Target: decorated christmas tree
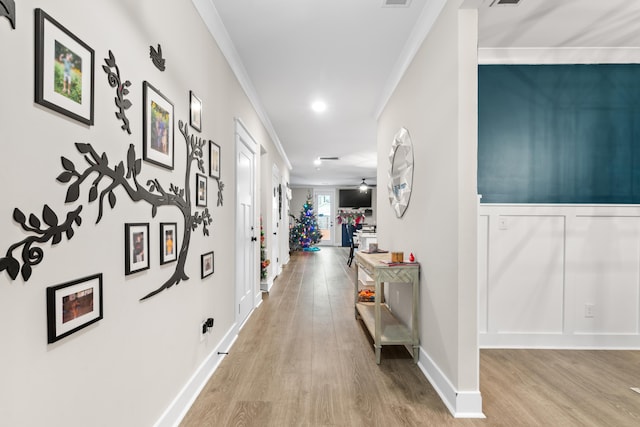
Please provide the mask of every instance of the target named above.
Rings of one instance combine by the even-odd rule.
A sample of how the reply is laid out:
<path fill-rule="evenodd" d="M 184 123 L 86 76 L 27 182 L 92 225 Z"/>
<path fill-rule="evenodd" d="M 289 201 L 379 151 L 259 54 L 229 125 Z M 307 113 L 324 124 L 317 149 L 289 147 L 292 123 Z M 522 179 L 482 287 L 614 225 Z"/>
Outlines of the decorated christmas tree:
<path fill-rule="evenodd" d="M 309 193 L 306 201 L 303 206 L 299 218 L 295 219 L 296 223 L 291 229 L 290 234 L 290 250 L 305 250 L 318 243 L 321 239 L 321 233 L 318 226 L 317 218 L 314 212 L 312 197 Z"/>

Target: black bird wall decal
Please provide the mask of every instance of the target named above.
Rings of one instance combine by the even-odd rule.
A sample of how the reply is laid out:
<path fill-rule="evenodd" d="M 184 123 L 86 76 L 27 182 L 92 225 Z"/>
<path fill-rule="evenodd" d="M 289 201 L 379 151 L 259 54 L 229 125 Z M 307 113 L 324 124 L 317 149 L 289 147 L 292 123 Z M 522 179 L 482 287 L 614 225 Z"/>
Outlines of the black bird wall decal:
<path fill-rule="evenodd" d="M 0 17 L 4 16 L 9 20 L 13 29 L 15 29 L 15 4 L 14 0 L 0 0 Z"/>
<path fill-rule="evenodd" d="M 150 46 L 150 59 L 151 57 L 153 63 L 160 71 L 164 71 L 165 69 L 165 60 L 162 56 L 162 51 L 161 46 L 159 43 L 158 46 L 157 50 L 152 46 Z"/>

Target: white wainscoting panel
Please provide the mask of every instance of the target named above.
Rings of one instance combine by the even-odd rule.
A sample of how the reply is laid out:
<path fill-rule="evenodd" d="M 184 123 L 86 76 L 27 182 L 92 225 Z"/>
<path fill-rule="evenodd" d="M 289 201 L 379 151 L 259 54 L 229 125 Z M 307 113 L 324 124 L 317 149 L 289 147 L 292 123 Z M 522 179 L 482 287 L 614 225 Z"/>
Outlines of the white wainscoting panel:
<path fill-rule="evenodd" d="M 571 295 L 572 305 L 573 328 L 575 333 L 618 334 L 638 334 L 638 285 L 640 281 L 639 267 L 640 253 L 640 217 L 588 216 L 576 216 L 572 233 L 568 238 L 567 281 L 568 287 L 567 292 Z M 586 306 L 591 306 L 593 313 L 587 313 Z"/>
<path fill-rule="evenodd" d="M 501 215 L 490 219 L 490 228 L 491 234 L 489 282 L 491 286 L 488 301 L 489 316 L 488 331 L 499 333 L 561 333 L 563 326 L 563 282 L 564 246 L 564 217 L 540 215 Z"/>
<path fill-rule="evenodd" d="M 481 347 L 565 348 L 627 348 L 640 349 L 640 205 L 524 205 L 484 204 L 480 206 L 478 224 L 478 242 L 479 330 Z"/>

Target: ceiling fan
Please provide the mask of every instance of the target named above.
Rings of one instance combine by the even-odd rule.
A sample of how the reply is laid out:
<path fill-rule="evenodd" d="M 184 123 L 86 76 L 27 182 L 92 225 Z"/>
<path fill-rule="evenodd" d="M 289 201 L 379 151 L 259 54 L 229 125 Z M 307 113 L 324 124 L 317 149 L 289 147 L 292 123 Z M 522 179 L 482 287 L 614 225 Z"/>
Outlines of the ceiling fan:
<path fill-rule="evenodd" d="M 362 181 L 358 186 L 359 191 L 364 193 L 365 192 L 370 188 L 376 187 L 376 184 L 369 184 L 366 182 L 366 178 L 362 178 Z"/>

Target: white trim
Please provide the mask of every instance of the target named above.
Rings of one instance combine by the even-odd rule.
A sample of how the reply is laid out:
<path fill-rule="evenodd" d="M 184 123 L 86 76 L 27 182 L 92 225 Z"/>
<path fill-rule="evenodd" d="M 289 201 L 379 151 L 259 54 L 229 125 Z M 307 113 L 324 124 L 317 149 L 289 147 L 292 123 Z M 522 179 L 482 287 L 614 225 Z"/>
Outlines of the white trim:
<path fill-rule="evenodd" d="M 378 120 L 390 98 L 413 60 L 416 54 L 432 28 L 447 1 L 445 0 L 429 0 L 425 5 L 399 56 L 397 61 L 392 70 L 382 92 L 373 115 Z"/>
<path fill-rule="evenodd" d="M 154 425 L 156 427 L 177 427 L 181 422 L 215 371 L 216 371 L 225 355 L 217 353 L 220 352 L 227 353 L 237 339 L 236 324 L 233 324 L 220 342 L 196 370 L 181 390 Z"/>
<path fill-rule="evenodd" d="M 480 391 L 457 391 L 444 373 L 440 369 L 437 365 L 428 355 L 421 346 L 418 366 L 422 372 L 438 394 L 445 405 L 455 418 L 486 418 L 482 411 L 482 399 Z"/>
<path fill-rule="evenodd" d="M 478 61 L 479 65 L 502 64 L 575 64 L 640 63 L 640 47 L 607 47 L 603 48 L 478 48 Z"/>
<path fill-rule="evenodd" d="M 291 170 L 292 166 L 272 124 L 262 105 L 237 51 L 214 5 L 212 0 L 192 0 L 192 2 L 221 51 L 238 81 L 256 112 L 288 169 Z"/>
<path fill-rule="evenodd" d="M 479 345 L 481 349 L 500 348 L 529 349 L 563 349 L 586 350 L 640 350 L 640 336 L 637 334 L 609 334 L 587 333 L 562 334 L 544 333 L 481 333 L 479 336 Z"/>
<path fill-rule="evenodd" d="M 258 144 L 249 131 L 247 127 L 244 123 L 241 118 L 235 116 L 234 120 L 236 124 L 235 129 L 235 133 L 244 141 L 247 147 L 252 153 L 257 154 L 258 148 Z"/>

